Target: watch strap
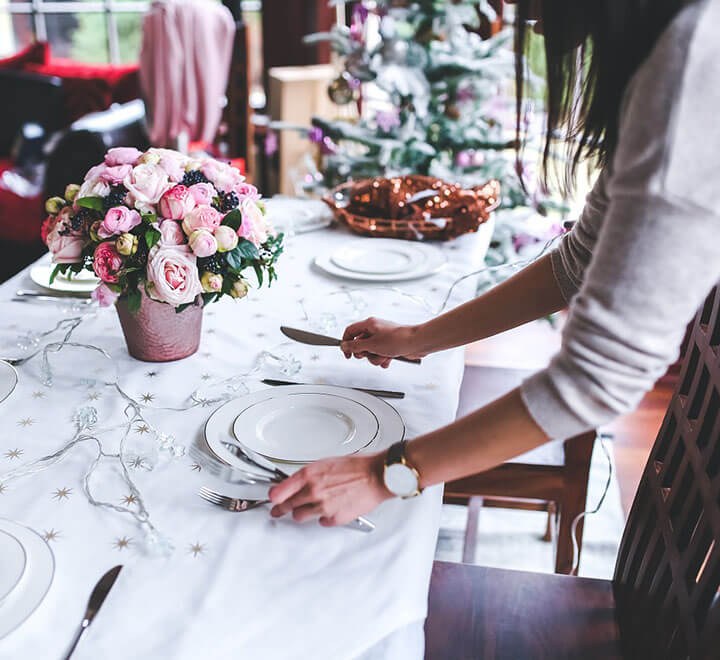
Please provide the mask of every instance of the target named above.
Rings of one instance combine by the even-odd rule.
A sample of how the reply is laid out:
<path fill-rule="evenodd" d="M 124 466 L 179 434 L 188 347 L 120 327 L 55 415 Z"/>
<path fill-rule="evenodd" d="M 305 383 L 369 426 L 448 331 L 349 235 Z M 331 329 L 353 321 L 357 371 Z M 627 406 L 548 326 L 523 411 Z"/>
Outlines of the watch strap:
<path fill-rule="evenodd" d="M 406 440 L 402 440 L 391 445 L 387 452 L 384 465 L 389 466 L 397 463 L 406 464 L 405 453 L 405 449 L 407 442 Z"/>

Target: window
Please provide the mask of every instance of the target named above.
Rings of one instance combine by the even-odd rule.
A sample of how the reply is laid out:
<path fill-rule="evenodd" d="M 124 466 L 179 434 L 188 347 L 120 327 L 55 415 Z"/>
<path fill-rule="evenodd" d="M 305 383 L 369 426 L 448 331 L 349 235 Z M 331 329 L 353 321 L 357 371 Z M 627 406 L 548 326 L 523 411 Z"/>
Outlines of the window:
<path fill-rule="evenodd" d="M 0 56 L 6 56 L 18 51 L 36 39 L 49 42 L 53 56 L 91 63 L 124 63 L 137 61 L 140 51 L 142 15 L 149 7 L 150 2 L 139 0 L 0 0 Z"/>

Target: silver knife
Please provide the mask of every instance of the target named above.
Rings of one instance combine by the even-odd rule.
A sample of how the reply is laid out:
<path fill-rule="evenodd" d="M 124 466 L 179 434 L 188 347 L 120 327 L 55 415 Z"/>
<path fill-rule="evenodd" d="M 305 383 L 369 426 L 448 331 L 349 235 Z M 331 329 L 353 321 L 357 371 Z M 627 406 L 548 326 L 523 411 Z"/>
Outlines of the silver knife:
<path fill-rule="evenodd" d="M 348 387 L 351 389 L 384 398 L 392 398 L 401 399 L 405 397 L 405 393 L 397 391 L 393 391 L 377 389 L 357 387 Z M 269 385 L 274 386 L 301 385 L 303 384 L 295 382 L 273 379 L 263 379 L 262 382 Z"/>
<path fill-rule="evenodd" d="M 70 648 L 65 657 L 65 660 L 69 660 L 82 637 L 95 617 L 110 591 L 123 567 L 122 565 L 118 565 L 105 573 L 96 584 L 90 596 L 83 620 L 71 644 Z"/>
<path fill-rule="evenodd" d="M 281 331 L 284 335 L 293 340 L 301 343 L 320 346 L 330 346 L 339 347 L 341 344 L 341 340 L 336 338 L 331 337 L 310 332 L 285 326 L 281 326 Z M 392 359 L 403 362 L 421 365 L 421 359 L 408 358 L 400 356 Z"/>

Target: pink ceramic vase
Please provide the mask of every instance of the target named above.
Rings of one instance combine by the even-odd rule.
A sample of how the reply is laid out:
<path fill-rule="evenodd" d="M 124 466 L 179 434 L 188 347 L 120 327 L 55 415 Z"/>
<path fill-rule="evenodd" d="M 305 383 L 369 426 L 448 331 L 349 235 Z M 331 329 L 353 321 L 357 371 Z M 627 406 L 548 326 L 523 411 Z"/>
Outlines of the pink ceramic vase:
<path fill-rule="evenodd" d="M 129 311 L 126 299 L 122 298 L 115 303 L 121 326 L 124 334 L 130 355 L 139 360 L 153 362 L 163 362 L 177 360 L 190 356 L 198 350 L 201 336 L 203 306 L 202 299 L 199 295 L 194 304 L 177 313 L 173 306 L 153 300 L 142 291 L 141 308 L 135 314 Z"/>

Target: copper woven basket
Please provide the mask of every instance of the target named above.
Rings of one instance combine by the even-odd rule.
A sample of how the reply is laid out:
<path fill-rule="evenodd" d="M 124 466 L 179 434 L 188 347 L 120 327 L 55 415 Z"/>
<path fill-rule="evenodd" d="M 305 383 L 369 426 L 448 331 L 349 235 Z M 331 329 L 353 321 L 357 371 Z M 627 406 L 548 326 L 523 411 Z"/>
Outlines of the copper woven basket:
<path fill-rule="evenodd" d="M 351 230 L 362 235 L 417 240 L 434 240 L 447 241 L 465 233 L 474 232 L 489 219 L 491 212 L 499 205 L 500 185 L 498 181 L 493 180 L 475 188 L 465 189 L 458 184 L 449 184 L 434 177 L 415 175 L 390 178 L 379 178 L 348 182 L 340 185 L 328 192 L 322 199 L 333 211 L 337 220 L 346 224 Z"/>

